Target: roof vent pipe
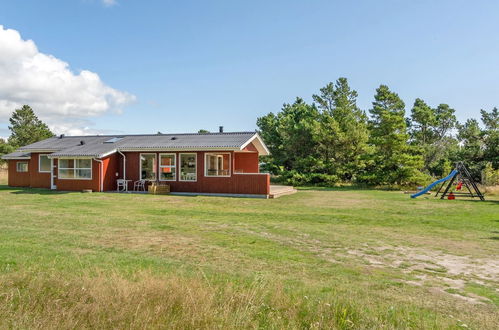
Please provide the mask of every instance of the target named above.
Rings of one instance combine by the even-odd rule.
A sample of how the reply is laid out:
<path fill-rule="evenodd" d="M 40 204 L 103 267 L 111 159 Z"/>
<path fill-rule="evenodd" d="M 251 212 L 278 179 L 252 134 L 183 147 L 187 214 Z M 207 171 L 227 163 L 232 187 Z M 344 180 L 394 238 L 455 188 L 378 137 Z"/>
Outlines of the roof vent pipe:
<path fill-rule="evenodd" d="M 223 126 L 219 126 L 219 133 L 223 133 L 224 131 L 224 127 Z"/>
<path fill-rule="evenodd" d="M 80 145 L 85 145 L 85 141 L 81 140 L 80 143 Z"/>
<path fill-rule="evenodd" d="M 59 139 L 65 138 L 64 137 L 65 135 L 64 134 L 60 134 Z"/>

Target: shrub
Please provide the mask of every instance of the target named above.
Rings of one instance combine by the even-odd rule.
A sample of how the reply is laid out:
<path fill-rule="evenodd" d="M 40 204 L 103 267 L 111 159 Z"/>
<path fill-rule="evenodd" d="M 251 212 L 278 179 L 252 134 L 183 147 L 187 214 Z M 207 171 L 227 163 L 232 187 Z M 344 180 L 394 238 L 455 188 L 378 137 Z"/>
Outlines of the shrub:
<path fill-rule="evenodd" d="M 485 166 L 481 173 L 481 180 L 482 184 L 486 186 L 490 186 L 499 185 L 499 169 L 494 169 L 492 165 L 492 163 L 488 162 Z"/>

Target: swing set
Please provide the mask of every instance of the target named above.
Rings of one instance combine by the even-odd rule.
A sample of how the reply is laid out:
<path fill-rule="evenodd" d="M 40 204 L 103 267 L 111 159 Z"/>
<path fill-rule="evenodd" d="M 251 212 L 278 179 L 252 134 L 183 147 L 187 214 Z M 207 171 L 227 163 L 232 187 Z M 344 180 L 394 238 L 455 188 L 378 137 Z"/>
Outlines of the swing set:
<path fill-rule="evenodd" d="M 481 201 L 485 201 L 484 195 L 482 194 L 467 168 L 462 162 L 458 162 L 455 169 L 446 177 L 434 182 L 418 193 L 411 195 L 411 198 L 415 198 L 426 193 L 435 186 L 442 183 L 434 196 L 437 197 L 440 195 L 440 199 L 446 199 L 453 200 L 457 197 L 469 197 L 473 198 L 478 197 Z M 451 189 L 456 181 L 457 181 L 455 189 Z M 464 191 L 463 187 L 465 187 L 467 191 Z"/>

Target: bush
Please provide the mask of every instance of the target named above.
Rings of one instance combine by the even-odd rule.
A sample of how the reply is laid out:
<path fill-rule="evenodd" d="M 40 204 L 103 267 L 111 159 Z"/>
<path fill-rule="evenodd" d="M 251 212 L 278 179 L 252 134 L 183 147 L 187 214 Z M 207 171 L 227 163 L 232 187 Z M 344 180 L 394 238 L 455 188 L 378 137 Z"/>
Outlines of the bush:
<path fill-rule="evenodd" d="M 488 186 L 492 186 L 499 185 L 499 169 L 494 169 L 492 165 L 492 163 L 488 162 L 485 166 L 481 173 L 481 181 L 483 185 Z"/>
<path fill-rule="evenodd" d="M 284 184 L 296 186 L 314 185 L 317 186 L 333 186 L 339 183 L 339 178 L 335 175 L 328 174 L 322 173 L 300 173 L 294 170 L 289 171 L 281 171 L 279 177 L 274 181 Z"/>

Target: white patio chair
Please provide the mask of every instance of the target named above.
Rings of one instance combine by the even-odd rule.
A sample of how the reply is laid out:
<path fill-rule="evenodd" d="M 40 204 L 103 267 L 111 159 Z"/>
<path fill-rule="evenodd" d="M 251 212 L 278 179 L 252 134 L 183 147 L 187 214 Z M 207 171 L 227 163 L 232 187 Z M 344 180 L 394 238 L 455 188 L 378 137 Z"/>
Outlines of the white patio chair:
<path fill-rule="evenodd" d="M 118 179 L 117 182 L 117 191 L 120 192 L 127 191 L 127 181 L 123 179 Z"/>
<path fill-rule="evenodd" d="M 146 190 L 145 187 L 146 180 L 139 180 L 134 182 L 134 191 L 140 191 L 140 190 L 144 191 Z"/>

